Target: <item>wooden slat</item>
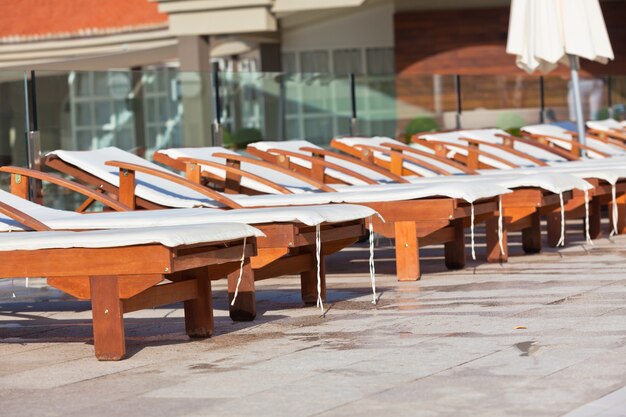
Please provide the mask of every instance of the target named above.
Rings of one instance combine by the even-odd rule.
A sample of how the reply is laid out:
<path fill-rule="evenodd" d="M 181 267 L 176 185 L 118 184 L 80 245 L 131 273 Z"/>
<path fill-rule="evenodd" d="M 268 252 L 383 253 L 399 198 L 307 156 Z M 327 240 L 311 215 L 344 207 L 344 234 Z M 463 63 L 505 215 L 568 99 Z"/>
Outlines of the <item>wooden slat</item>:
<path fill-rule="evenodd" d="M 456 239 L 455 231 L 453 227 L 449 226 L 441 228 L 431 233 L 426 236 L 419 239 L 420 247 L 424 247 L 430 245 L 436 244 L 440 244 L 453 241 Z"/>
<path fill-rule="evenodd" d="M 346 239 L 354 237 L 361 237 L 365 235 L 365 230 L 362 224 L 349 226 L 334 227 L 320 232 L 320 239 L 322 243 Z M 316 232 L 299 233 L 296 237 L 295 246 L 300 246 L 315 245 Z"/>
<path fill-rule="evenodd" d="M 315 265 L 315 255 L 312 253 L 305 253 L 301 254 L 298 254 L 278 259 L 267 265 L 254 271 L 254 279 L 257 281 L 288 274 L 297 274 L 313 268 Z"/>
<path fill-rule="evenodd" d="M 0 277 L 27 277 L 32 276 L 55 277 L 101 275 L 109 274 L 118 275 L 161 274 L 169 271 L 171 250 L 160 245 L 140 245 L 134 246 L 111 248 L 79 248 L 57 249 L 44 249 L 33 251 L 0 251 Z"/>
<path fill-rule="evenodd" d="M 160 274 L 152 275 L 136 275 L 118 276 L 118 286 L 119 290 L 118 297 L 121 299 L 129 298 L 154 285 L 163 280 L 164 276 Z M 91 299 L 91 294 L 88 276 L 68 276 L 66 277 L 51 277 L 47 278 L 48 285 L 52 286 L 79 299 Z"/>
<path fill-rule="evenodd" d="M 158 306 L 165 305 L 181 301 L 195 299 L 198 295 L 198 284 L 196 279 L 191 279 L 183 281 L 158 285 L 150 288 L 128 299 L 122 301 L 125 313 Z"/>
<path fill-rule="evenodd" d="M 456 200 L 446 198 L 434 199 L 427 199 L 400 201 L 364 203 L 363 204 L 379 212 L 387 222 L 399 221 L 428 220 L 449 219 L 455 214 Z M 375 224 L 380 221 L 374 218 Z"/>
<path fill-rule="evenodd" d="M 241 258 L 243 251 L 243 246 L 241 245 L 230 246 L 230 247 L 215 249 L 187 255 L 177 256 L 172 259 L 172 272 L 180 271 L 190 269 L 198 268 L 204 266 L 231 262 Z M 256 254 L 254 243 L 248 242 L 245 249 L 245 257 L 248 258 Z"/>
<path fill-rule="evenodd" d="M 294 245 L 298 224 L 286 223 L 276 223 L 274 224 L 263 224 L 255 225 L 255 227 L 262 231 L 267 236 L 261 237 L 257 237 L 257 244 L 259 248 L 278 248 L 293 247 Z"/>
<path fill-rule="evenodd" d="M 252 268 L 256 270 L 261 268 L 267 265 L 284 256 L 289 253 L 289 249 L 286 246 L 281 248 L 259 248 L 258 251 L 257 256 L 252 257 L 251 260 Z"/>

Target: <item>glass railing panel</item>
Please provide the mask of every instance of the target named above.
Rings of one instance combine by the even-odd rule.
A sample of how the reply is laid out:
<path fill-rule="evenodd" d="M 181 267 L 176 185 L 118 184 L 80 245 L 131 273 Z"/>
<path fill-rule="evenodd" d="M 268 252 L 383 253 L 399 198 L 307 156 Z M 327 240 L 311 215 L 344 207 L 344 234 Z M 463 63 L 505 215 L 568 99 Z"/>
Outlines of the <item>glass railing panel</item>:
<path fill-rule="evenodd" d="M 395 79 L 395 87 L 397 122 L 396 131 L 399 137 L 407 139 L 413 134 L 421 132 L 448 129 L 454 129 L 456 125 L 456 101 L 455 79 L 454 75 L 430 74 L 400 74 Z"/>
<path fill-rule="evenodd" d="M 24 72 L 18 71 L 0 71 L 0 95 L 2 98 L 0 101 L 0 165 L 8 165 L 27 166 L 27 157 L 26 120 L 27 116 L 25 94 Z M 3 190 L 9 190 L 10 180 L 8 175 L 0 175 L 0 185 Z"/>
<path fill-rule="evenodd" d="M 461 122 L 463 128 L 476 128 L 491 127 L 514 131 L 525 125 L 538 123 L 540 119 L 541 101 L 540 79 L 536 76 L 530 76 L 523 74 L 515 75 L 460 75 L 461 89 L 461 101 L 462 105 Z"/>

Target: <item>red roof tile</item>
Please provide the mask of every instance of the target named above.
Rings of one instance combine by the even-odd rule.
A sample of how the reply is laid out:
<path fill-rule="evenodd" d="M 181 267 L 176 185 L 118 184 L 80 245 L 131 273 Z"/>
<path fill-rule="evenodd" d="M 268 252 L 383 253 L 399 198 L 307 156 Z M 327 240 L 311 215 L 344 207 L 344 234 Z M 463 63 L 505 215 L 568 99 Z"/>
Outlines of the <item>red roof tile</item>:
<path fill-rule="evenodd" d="M 1 0 L 0 5 L 0 42 L 19 42 L 100 35 L 158 28 L 167 26 L 167 15 L 158 12 L 156 3 L 152 3 L 147 0 Z"/>

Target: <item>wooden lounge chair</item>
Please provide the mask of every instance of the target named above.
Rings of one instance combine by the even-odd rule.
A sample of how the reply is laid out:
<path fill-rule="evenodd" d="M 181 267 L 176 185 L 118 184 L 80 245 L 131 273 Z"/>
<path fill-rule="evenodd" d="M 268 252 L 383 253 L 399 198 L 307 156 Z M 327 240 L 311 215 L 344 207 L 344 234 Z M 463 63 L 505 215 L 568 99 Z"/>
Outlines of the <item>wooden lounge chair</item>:
<path fill-rule="evenodd" d="M 375 194 L 368 192 L 337 192 L 250 196 L 242 196 L 238 194 L 218 194 L 222 202 L 230 200 L 237 204 L 264 206 L 270 204 L 295 205 L 336 202 L 356 203 L 370 207 L 379 212 L 385 218 L 384 222 L 375 217 L 373 221 L 376 231 L 389 236 L 397 236 L 396 253 L 396 263 L 399 280 L 414 280 L 420 277 L 418 249 L 418 236 L 420 240 L 419 246 L 434 242 L 445 243 L 446 251 L 446 265 L 451 268 L 459 268 L 465 265 L 465 245 L 463 231 L 465 227 L 469 227 L 473 212 L 476 221 L 482 221 L 486 218 L 497 216 L 497 196 L 510 192 L 502 187 L 481 188 L 472 191 L 462 187 L 446 185 L 429 187 L 410 187 L 400 190 L 377 190 Z M 85 182 L 116 193 L 117 174 L 113 179 L 105 181 L 91 173 L 87 172 L 86 166 L 78 167 L 83 162 L 67 159 L 67 154 L 52 153 L 45 158 L 46 164 Z M 121 169 L 120 200 L 130 202 L 128 197 L 124 197 L 124 190 L 136 188 L 137 198 L 133 200 L 139 204 L 144 204 L 146 193 L 139 197 L 139 187 L 128 187 L 134 183 L 125 180 L 138 173 L 165 176 L 165 172 L 155 173 L 154 167 L 142 160 L 140 164 L 131 164 L 127 162 L 108 162 Z M 470 191 L 474 193 L 472 199 L 473 203 L 465 203 L 455 198 L 445 198 L 453 194 L 469 195 Z M 194 183 L 193 188 L 205 198 L 217 193 Z M 320 183 L 320 190 L 333 191 L 332 187 Z M 180 183 L 185 179 L 178 176 L 175 180 Z M 293 175 L 290 171 L 284 169 L 283 174 Z M 236 170 L 235 175 L 241 177 L 243 173 Z M 310 183 L 316 183 L 311 178 L 305 178 Z M 191 162 L 188 172 L 193 170 Z M 271 169 L 276 168 L 268 164 Z"/>
<path fill-rule="evenodd" d="M 14 278 L 40 276 L 47 278 L 48 284 L 79 299 L 91 300 L 95 354 L 99 360 L 119 360 L 125 356 L 124 313 L 180 301 L 184 301 L 186 332 L 192 338 L 210 337 L 213 330 L 213 316 L 211 296 L 211 280 L 240 268 L 241 262 L 249 265 L 249 257 L 255 254 L 255 237 L 260 235 L 259 231 L 247 225 L 229 223 L 180 227 L 143 228 L 124 230 L 105 230 L 81 232 L 68 232 L 48 231 L 46 226 L 24 213 L 2 203 L 0 207 L 1 211 L 33 230 L 39 231 L 0 234 L 0 278 Z"/>
<path fill-rule="evenodd" d="M 377 214 L 373 210 L 362 206 L 338 204 L 294 207 L 281 207 L 222 210 L 201 208 L 172 210 L 157 210 L 165 213 L 166 219 L 160 220 L 157 213 L 148 213 L 149 218 L 142 220 L 140 216 L 125 216 L 126 222 L 105 213 L 103 226 L 132 227 L 133 221 L 141 225 L 164 221 L 169 224 L 208 223 L 228 221 L 249 223 L 263 231 L 264 236 L 257 238 L 258 253 L 252 257 L 250 267 L 245 269 L 243 278 L 235 271 L 228 275 L 229 300 L 233 301 L 235 292 L 239 294 L 235 303 L 230 305 L 230 315 L 233 320 L 242 321 L 255 319 L 256 311 L 254 281 L 290 274 L 300 274 L 302 298 L 305 304 L 317 304 L 325 299 L 326 289 L 324 266 L 324 257 L 354 243 L 367 235 L 365 220 Z M 11 174 L 12 193 L 24 199 L 28 198 L 29 178 L 49 182 L 86 196 L 85 203 L 81 205 L 80 212 L 90 204 L 97 201 L 113 210 L 130 211 L 133 201 L 126 201 L 130 206 L 101 193 L 79 184 L 50 174 L 17 167 L 1 167 L 0 171 Z M 73 230 L 85 223 L 87 228 L 98 228 L 98 213 L 91 213 L 87 222 L 65 221 L 57 223 Z M 191 183 L 192 188 L 200 190 L 199 196 L 213 196 L 215 192 Z M 183 178 L 172 175 L 173 179 L 188 182 Z M 321 246 L 318 260 L 317 245 Z"/>
<path fill-rule="evenodd" d="M 402 189 L 404 185 L 409 188 L 419 186 L 389 172 L 382 168 L 365 164 L 360 164 L 361 172 L 357 174 L 347 166 L 317 158 L 312 161 L 312 166 L 294 169 L 287 154 L 263 161 L 245 157 L 232 152 L 217 148 L 186 148 L 156 152 L 155 159 L 174 168 L 185 170 L 185 164 L 195 164 L 202 167 L 202 175 L 206 176 L 206 181 L 214 183 L 226 183 L 236 186 L 240 184 L 235 180 L 225 180 L 234 173 L 229 170 L 232 168 L 260 175 L 267 169 L 303 180 L 313 179 L 319 183 L 319 188 L 331 186 L 341 190 L 361 190 L 372 193 L 389 189 Z M 429 222 L 430 227 L 417 231 L 420 246 L 425 246 L 431 243 L 437 243 L 437 235 L 433 233 L 440 227 L 447 225 L 449 219 L 439 217 L 440 214 L 434 211 L 428 214 L 433 221 Z M 498 212 L 485 216 L 475 217 L 474 221 L 485 221 L 492 218 L 497 231 Z M 395 237 L 395 229 L 387 228 L 377 226 L 377 230 L 389 237 Z M 495 240 L 489 242 L 493 252 L 501 256 L 496 232 L 494 232 Z M 462 221 L 462 227 L 472 227 L 471 203 L 468 218 Z M 390 206 L 384 216 L 387 220 L 394 219 L 396 215 Z M 406 184 L 398 186 L 390 184 L 395 181 Z M 294 187 L 302 186 L 302 183 L 290 183 Z M 398 245 L 396 241 L 396 255 L 400 257 Z M 248 153 L 256 153 L 255 149 L 248 148 Z M 428 202 L 422 200 L 426 211 Z M 353 163 L 343 159 L 339 162 Z M 347 186 L 353 180 L 355 185 Z M 439 204 L 434 199 L 431 204 Z M 453 236 L 443 236 L 449 240 Z M 441 169 L 434 165 L 432 169 Z M 400 263 L 396 264 L 400 271 Z M 193 154 L 197 158 L 190 158 Z M 380 181 L 383 185 L 377 186 Z M 355 161 L 358 165 L 361 161 Z M 459 234 L 463 234 L 462 229 Z M 412 241 L 412 237 L 407 238 Z"/>
<path fill-rule="evenodd" d="M 521 130 L 522 136 L 532 139 L 540 143 L 550 144 L 556 147 L 561 148 L 575 155 L 579 155 L 581 148 L 585 149 L 589 158 L 599 159 L 626 154 L 626 146 L 620 141 L 598 135 L 588 134 L 586 138 L 587 142 L 585 146 L 580 145 L 577 140 L 577 133 L 570 131 L 559 126 L 544 124 L 524 126 Z"/>
<path fill-rule="evenodd" d="M 502 197 L 502 205 L 506 222 L 505 231 L 499 231 L 497 225 L 492 222 L 487 222 L 487 260 L 491 262 L 504 261 L 509 257 L 506 245 L 499 245 L 499 240 L 493 238 L 504 232 L 503 240 L 506 240 L 506 231 L 522 230 L 523 248 L 528 253 L 538 252 L 541 248 L 540 217 L 561 207 L 561 201 L 567 201 L 576 187 L 589 187 L 586 183 L 573 177 L 567 178 L 562 175 L 524 176 L 489 178 L 479 176 L 457 175 L 462 168 L 452 161 L 448 175 L 455 174 L 452 180 L 467 183 L 484 182 L 484 187 L 494 183 L 514 189 L 514 192 Z M 423 183 L 430 183 L 434 181 L 448 181 L 449 177 L 429 178 L 416 177 L 421 173 L 416 167 L 426 167 L 433 166 L 443 169 L 440 157 L 410 148 L 392 139 L 376 138 L 346 138 L 332 140 L 331 145 L 350 155 L 361 155 L 361 160 L 322 149 L 304 141 L 284 142 L 261 142 L 249 145 L 248 152 L 268 161 L 278 162 L 279 157 L 290 160 L 290 168 L 299 170 L 310 169 L 320 159 L 348 168 L 359 170 L 361 161 L 368 161 L 366 167 L 385 168 L 405 181 Z M 561 239 L 563 231 L 559 228 L 557 237 Z M 300 159 L 304 159 L 311 165 L 305 166 Z M 413 152 L 409 154 L 402 152 L 407 149 Z M 388 143 L 389 147 L 376 146 Z M 467 169 L 465 173 L 475 172 Z"/>
<path fill-rule="evenodd" d="M 474 145 L 481 148 L 498 144 L 503 158 L 507 158 L 507 151 L 513 149 L 522 150 L 542 159 L 546 164 L 539 166 L 525 166 L 511 168 L 512 172 L 519 174 L 534 172 L 564 172 L 583 178 L 594 185 L 594 189 L 586 196 L 583 192 L 575 191 L 573 197 L 565 206 L 566 218 L 571 219 L 589 219 L 588 233 L 592 239 L 600 236 L 601 212 L 600 207 L 606 203 L 609 207 L 612 234 L 626 231 L 622 213 L 626 213 L 626 201 L 623 195 L 626 185 L 623 180 L 617 181 L 620 176 L 616 177 L 611 173 L 619 171 L 621 163 L 616 157 L 604 158 L 597 162 L 603 166 L 603 170 L 591 160 L 584 160 L 578 161 L 578 155 L 560 147 L 541 142 L 529 137 L 521 138 L 512 136 L 498 129 L 478 129 L 459 132 L 451 132 L 445 135 L 449 141 L 453 141 L 455 136 L 463 140 L 481 140 Z M 548 224 L 548 244 L 553 247 L 559 241 L 558 232 L 561 227 L 561 215 L 555 211 L 547 216 Z M 482 174 L 500 174 L 500 170 L 484 170 Z M 428 134 L 428 142 L 438 135 Z M 590 196 L 592 198 L 588 210 L 586 201 Z M 511 152 L 509 157 L 513 158 L 517 155 Z"/>
<path fill-rule="evenodd" d="M 590 134 L 602 141 L 607 141 L 612 144 L 626 145 L 626 128 L 623 123 L 621 123 L 613 119 L 604 119 L 606 120 L 592 121 L 588 121 L 586 124 Z"/>

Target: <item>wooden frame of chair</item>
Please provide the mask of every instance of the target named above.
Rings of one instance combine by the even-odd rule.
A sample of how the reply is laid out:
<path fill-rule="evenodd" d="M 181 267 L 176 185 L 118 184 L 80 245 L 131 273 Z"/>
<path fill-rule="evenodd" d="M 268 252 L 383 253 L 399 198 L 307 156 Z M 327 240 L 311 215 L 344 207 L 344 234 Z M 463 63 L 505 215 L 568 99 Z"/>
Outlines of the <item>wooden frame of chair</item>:
<path fill-rule="evenodd" d="M 317 273 L 315 228 L 301 223 L 288 223 L 269 223 L 254 225 L 267 236 L 257 238 L 257 253 L 251 259 L 251 270 L 246 272 L 242 278 L 239 293 L 234 306 L 230 306 L 230 315 L 233 320 L 242 321 L 253 320 L 256 316 L 255 281 L 291 274 L 299 274 L 301 279 L 301 293 L 303 302 L 308 305 L 314 305 L 317 300 Z M 137 171 L 163 178 L 191 188 L 231 208 L 242 208 L 225 195 L 193 182 L 180 176 L 133 165 L 120 166 L 120 188 L 116 187 L 55 157 L 43 159 L 45 164 L 59 171 L 70 175 L 82 183 L 91 185 L 116 197 L 125 207 L 117 207 L 122 210 L 166 208 L 140 198 L 134 195 L 134 178 Z M 355 243 L 368 234 L 364 219 L 338 223 L 320 225 L 320 237 L 322 245 L 320 257 L 321 298 L 326 299 L 325 257 Z M 76 185 L 80 185 L 49 174 L 12 167 L 1 167 L 0 171 L 9 172 L 12 176 L 19 175 L 52 182 L 65 187 L 69 187 L 68 182 Z M 237 283 L 238 273 L 234 272 L 227 276 L 229 299 L 233 298 Z M 11 191 L 25 198 L 28 194 L 27 188 L 15 186 Z M 92 198 L 99 197 L 102 193 L 86 194 L 83 188 L 74 190 Z M 100 199 L 103 204 L 108 205 L 108 200 Z"/>
<path fill-rule="evenodd" d="M 184 302 L 186 333 L 193 338 L 210 338 L 214 328 L 212 302 L 211 281 L 230 273 L 238 273 L 243 252 L 245 257 L 244 270 L 251 268 L 249 258 L 256 253 L 254 238 L 218 242 L 214 242 L 186 245 L 170 248 L 160 244 L 147 244 L 116 247 L 52 249 L 0 251 L 0 278 L 13 278 L 39 276 L 46 277 L 48 284 L 79 299 L 91 301 L 95 356 L 99 360 L 119 360 L 125 357 L 126 351 L 123 314 L 130 312 L 178 302 Z M 36 231 L 26 233 L 50 230 L 46 226 L 24 213 L 2 203 L 2 212 Z"/>
<path fill-rule="evenodd" d="M 608 143 L 613 144 L 619 143 L 623 146 L 626 145 L 626 129 L 617 130 L 613 129 L 610 131 L 606 131 L 590 128 L 589 127 L 588 132 L 589 132 L 599 139 L 608 141 Z"/>
<path fill-rule="evenodd" d="M 604 158 L 611 156 L 604 152 L 600 151 L 589 145 L 582 144 L 577 141 L 577 134 L 572 133 L 572 139 L 570 140 L 550 135 L 534 134 L 522 131 L 521 133 L 523 137 L 531 139 L 543 144 L 551 145 L 551 151 L 558 150 L 568 153 L 567 158 L 569 160 L 574 160 L 579 159 L 580 151 L 582 148 L 586 151 L 595 153 Z M 570 145 L 571 149 L 567 149 L 564 145 Z M 564 154 L 557 153 L 562 156 Z M 606 143 L 610 143 L 607 140 Z"/>
<path fill-rule="evenodd" d="M 376 231 L 389 238 L 395 238 L 397 280 L 404 281 L 418 280 L 421 276 L 419 261 L 419 248 L 435 244 L 444 244 L 446 266 L 451 269 L 458 269 L 465 266 L 465 250 L 464 229 L 469 226 L 471 214 L 471 205 L 456 199 L 448 198 L 426 198 L 417 200 L 359 203 L 377 210 L 384 217 L 384 223 L 377 218 L 373 220 Z M 290 161 L 286 156 L 282 163 L 277 164 L 240 155 L 233 155 L 225 153 L 215 153 L 214 157 L 226 159 L 223 169 L 228 173 L 231 166 L 239 170 L 243 162 L 274 169 L 286 175 L 293 175 L 300 179 L 319 184 L 320 190 L 335 191 L 328 184 L 324 184 L 319 180 L 328 176 L 323 170 L 318 168 L 315 175 L 307 175 L 305 171 L 294 171 L 284 166 Z M 475 221 L 479 224 L 495 217 L 497 226 L 498 208 L 497 199 L 486 199 L 474 203 Z M 182 168 L 181 162 L 187 165 L 182 171 L 198 173 L 198 166 L 208 162 L 199 159 L 183 158 L 172 166 L 178 169 Z M 313 162 L 325 168 L 330 167 L 334 168 L 338 166 L 320 158 L 314 158 Z M 195 175 L 195 182 L 199 181 L 200 175 Z M 391 178 L 396 175 L 386 173 Z M 166 162 L 164 158 L 159 162 Z M 498 247 L 497 240 L 494 245 Z M 491 252 L 495 252 L 495 247 Z"/>
<path fill-rule="evenodd" d="M 604 182 L 592 179 L 586 180 L 594 185 L 595 189 L 589 192 L 589 208 L 590 235 L 593 239 L 601 235 L 601 206 L 606 204 L 612 207 L 611 186 Z M 576 160 L 580 157 L 552 144 L 551 146 L 544 138 L 545 143 L 527 137 L 521 138 L 510 135 L 496 134 L 503 139 L 502 150 L 513 149 L 515 141 L 528 144 L 563 157 L 568 160 Z M 560 207 L 556 207 L 552 210 L 544 210 L 547 221 L 547 242 L 549 247 L 556 247 L 560 237 Z M 585 193 L 576 189 L 565 205 L 566 219 L 585 219 Z M 622 213 L 626 211 L 626 197 L 623 190 L 626 185 L 626 181 L 622 181 L 615 186 L 618 194 L 617 200 L 618 212 Z M 617 226 L 619 234 L 626 233 L 626 228 L 622 226 L 624 216 L 620 214 Z M 407 146 L 404 151 L 411 152 L 412 148 Z M 393 149 L 398 151 L 398 146 L 394 144 Z M 479 141 L 473 140 L 479 146 Z M 517 155 L 516 151 L 511 153 Z"/>
<path fill-rule="evenodd" d="M 508 258 L 508 248 L 506 244 L 507 232 L 521 231 L 524 251 L 528 253 L 536 253 L 541 251 L 541 216 L 551 214 L 560 208 L 560 200 L 558 195 L 536 188 L 520 188 L 502 197 L 503 216 L 506 226 L 503 231 L 503 251 L 500 247 L 498 236 L 498 226 L 497 219 L 491 218 L 486 220 L 487 248 L 487 262 L 505 262 Z M 404 145 L 390 144 L 394 146 L 393 150 L 378 146 L 360 145 L 345 150 L 353 155 L 358 153 L 371 160 L 368 167 L 374 166 L 386 168 L 396 175 L 415 174 L 406 166 L 405 161 L 417 164 L 424 162 L 402 152 L 408 150 L 412 152 L 413 148 Z M 386 161 L 381 158 L 372 158 L 378 152 L 394 154 L 395 160 Z M 266 153 L 265 158 L 285 154 L 278 150 L 271 149 Z M 565 202 L 573 197 L 573 192 L 569 191 L 562 194 Z M 307 152 L 313 152 L 318 150 L 312 148 L 301 148 Z M 349 147 L 335 141 L 343 149 Z M 417 150 L 418 155 L 424 156 L 428 155 Z M 475 172 L 467 168 L 463 171 L 470 173 Z M 558 222 L 560 232 L 560 216 Z"/>
<path fill-rule="evenodd" d="M 595 238 L 601 236 L 601 205 L 608 205 L 610 210 L 613 204 L 612 197 L 611 185 L 605 182 L 594 179 L 586 179 L 596 188 L 589 192 L 590 221 L 590 237 Z M 554 144 L 544 137 L 539 142 L 531 135 L 527 134 L 522 138 L 509 135 L 495 134 L 502 138 L 505 146 L 513 147 L 516 140 L 559 155 L 569 160 L 579 160 L 578 151 L 571 152 Z M 584 192 L 576 189 L 571 200 L 565 203 L 566 219 L 585 219 L 585 199 Z M 560 238 L 560 212 L 555 209 L 547 215 L 548 239 L 548 246 L 555 247 Z M 626 181 L 620 181 L 616 186 L 618 212 L 622 214 L 626 209 L 626 195 L 624 195 L 626 188 Z M 622 225 L 624 221 L 624 215 L 620 215 L 618 219 L 617 229 L 619 234 L 626 233 L 626 228 Z M 590 150 L 606 157 L 610 156 L 587 146 L 578 144 L 586 150 Z M 561 141 L 566 141 L 561 138 L 555 138 Z M 553 146 L 545 145 L 546 141 Z M 610 221 L 612 226 L 612 217 Z"/>

